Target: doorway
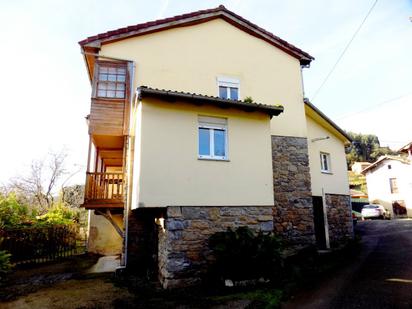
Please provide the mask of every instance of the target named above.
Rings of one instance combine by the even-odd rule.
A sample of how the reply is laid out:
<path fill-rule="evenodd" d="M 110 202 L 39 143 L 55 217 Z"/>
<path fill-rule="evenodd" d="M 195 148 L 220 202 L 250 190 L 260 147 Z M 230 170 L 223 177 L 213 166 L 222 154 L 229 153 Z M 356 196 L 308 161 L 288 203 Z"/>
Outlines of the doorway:
<path fill-rule="evenodd" d="M 323 201 L 322 196 L 312 196 L 313 208 L 314 222 L 316 241 L 317 246 L 320 250 L 324 250 L 327 249 L 326 241 L 325 226 L 325 221 L 323 207 Z"/>

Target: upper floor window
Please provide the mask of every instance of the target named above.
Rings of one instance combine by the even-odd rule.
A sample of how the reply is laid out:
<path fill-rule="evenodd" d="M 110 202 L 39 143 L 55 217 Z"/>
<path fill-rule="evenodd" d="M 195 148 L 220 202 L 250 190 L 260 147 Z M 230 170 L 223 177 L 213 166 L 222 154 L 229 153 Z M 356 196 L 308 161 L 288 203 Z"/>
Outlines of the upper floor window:
<path fill-rule="evenodd" d="M 106 64 L 98 64 L 97 86 L 96 84 L 97 89 L 96 91 L 97 97 L 110 98 L 116 98 L 121 99 L 125 98 L 126 92 L 126 67 L 122 66 L 110 65 Z"/>
<path fill-rule="evenodd" d="M 328 153 L 321 152 L 320 154 L 321 168 L 321 172 L 327 173 L 331 173 L 331 167 L 330 158 L 330 154 Z"/>
<path fill-rule="evenodd" d="M 240 83 L 238 79 L 231 78 L 225 77 L 218 77 L 217 80 L 219 92 L 219 97 L 223 99 L 239 100 L 239 85 Z"/>
<path fill-rule="evenodd" d="M 397 193 L 399 193 L 398 185 L 397 183 L 397 179 L 395 178 L 391 178 L 389 179 L 390 185 L 390 189 L 392 194 Z"/>
<path fill-rule="evenodd" d="M 227 160 L 227 119 L 203 116 L 199 116 L 198 131 L 198 157 L 201 159 Z"/>

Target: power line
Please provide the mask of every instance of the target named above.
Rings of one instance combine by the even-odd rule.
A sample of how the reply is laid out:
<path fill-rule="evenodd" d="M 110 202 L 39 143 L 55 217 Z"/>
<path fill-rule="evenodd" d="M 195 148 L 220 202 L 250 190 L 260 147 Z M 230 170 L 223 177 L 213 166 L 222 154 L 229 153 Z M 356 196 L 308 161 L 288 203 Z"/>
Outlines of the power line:
<path fill-rule="evenodd" d="M 337 120 L 339 120 L 344 119 L 355 115 L 360 114 L 371 109 L 374 109 L 379 107 L 383 105 L 391 103 L 396 102 L 405 97 L 412 95 L 412 92 L 410 92 L 403 95 L 389 99 L 377 104 L 363 109 L 356 112 L 350 113 L 347 114 L 339 117 L 334 118 Z"/>
<path fill-rule="evenodd" d="M 361 29 L 364 24 L 376 5 L 378 1 L 379 0 L 375 0 L 375 1 L 369 10 L 367 14 L 355 32 L 352 36 L 350 40 L 333 66 L 319 87 L 314 94 L 312 98 L 313 101 L 326 83 L 343 57 L 353 41 Z"/>

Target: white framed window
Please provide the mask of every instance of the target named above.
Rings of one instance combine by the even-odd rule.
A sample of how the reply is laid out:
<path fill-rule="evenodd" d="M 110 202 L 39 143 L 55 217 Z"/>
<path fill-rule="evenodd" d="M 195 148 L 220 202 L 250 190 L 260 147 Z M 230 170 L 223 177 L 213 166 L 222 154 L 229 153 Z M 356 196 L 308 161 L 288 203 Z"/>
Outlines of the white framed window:
<path fill-rule="evenodd" d="M 227 119 L 223 118 L 212 117 L 204 116 L 198 116 L 198 159 L 227 160 L 228 156 L 228 149 L 227 126 Z"/>
<path fill-rule="evenodd" d="M 231 78 L 227 77 L 218 77 L 217 79 L 218 91 L 218 97 L 224 99 L 239 100 L 240 97 L 239 88 L 240 83 L 238 79 Z"/>
<path fill-rule="evenodd" d="M 321 172 L 326 173 L 331 173 L 331 165 L 330 154 L 328 153 L 321 152 L 320 155 L 321 168 Z"/>

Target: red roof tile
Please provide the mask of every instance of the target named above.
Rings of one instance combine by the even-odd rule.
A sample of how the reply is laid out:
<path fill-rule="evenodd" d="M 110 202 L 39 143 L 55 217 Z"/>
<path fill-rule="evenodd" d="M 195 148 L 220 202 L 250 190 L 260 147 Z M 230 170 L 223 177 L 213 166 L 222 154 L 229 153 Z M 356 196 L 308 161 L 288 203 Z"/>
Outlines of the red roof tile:
<path fill-rule="evenodd" d="M 231 23 L 235 26 L 274 45 L 295 57 L 301 60 L 301 64 L 308 64 L 314 57 L 268 31 L 258 26 L 220 5 L 219 7 L 205 10 L 201 10 L 176 16 L 125 27 L 91 36 L 79 42 L 82 47 L 88 44 L 95 43 L 107 43 L 127 38 L 128 37 L 159 31 L 181 26 L 204 22 L 216 18 L 222 18 Z M 155 27 L 157 29 L 149 29 Z"/>

